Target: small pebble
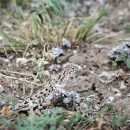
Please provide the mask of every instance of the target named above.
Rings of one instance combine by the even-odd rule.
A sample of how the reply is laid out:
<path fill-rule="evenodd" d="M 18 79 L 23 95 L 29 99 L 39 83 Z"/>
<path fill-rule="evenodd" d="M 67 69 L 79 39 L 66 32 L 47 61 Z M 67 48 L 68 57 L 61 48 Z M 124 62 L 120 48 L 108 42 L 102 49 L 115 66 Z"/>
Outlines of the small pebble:
<path fill-rule="evenodd" d="M 0 92 L 3 92 L 4 90 L 3 86 L 1 84 L 0 86 Z"/>
<path fill-rule="evenodd" d="M 110 96 L 109 99 L 110 102 L 113 102 L 114 98 L 115 97 Z"/>

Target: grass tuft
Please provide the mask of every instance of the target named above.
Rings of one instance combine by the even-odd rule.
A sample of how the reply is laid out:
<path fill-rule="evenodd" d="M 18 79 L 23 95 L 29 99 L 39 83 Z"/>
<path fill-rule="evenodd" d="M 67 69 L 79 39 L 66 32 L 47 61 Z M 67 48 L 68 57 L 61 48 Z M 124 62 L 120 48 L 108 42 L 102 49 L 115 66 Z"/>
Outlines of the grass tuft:
<path fill-rule="evenodd" d="M 63 12 L 60 5 L 60 1 L 58 0 L 51 0 L 39 1 L 40 3 L 38 7 L 36 8 L 32 8 L 29 12 L 27 16 L 18 5 L 16 1 L 17 0 L 13 0 L 14 8 L 16 12 L 15 16 L 8 11 L 4 9 L 1 8 L 1 11 L 5 13 L 9 17 L 11 21 L 15 22 L 15 24 L 12 28 L 11 30 L 6 26 L 9 31 L 8 35 L 7 33 L 0 30 L 0 35 L 4 36 L 3 37 L 13 49 L 14 51 L 19 50 L 19 47 L 28 48 L 30 44 L 33 45 L 39 45 L 39 44 L 44 46 L 47 41 L 48 45 L 50 43 L 53 45 L 58 44 L 60 43 L 62 38 L 65 37 L 75 44 L 79 44 L 82 40 L 84 41 L 92 39 L 97 39 L 98 36 L 96 36 L 92 33 L 92 29 L 95 25 L 95 24 L 99 22 L 101 18 L 105 15 L 108 9 L 104 8 L 106 7 L 101 7 L 97 8 L 90 18 L 86 19 L 82 19 L 77 22 L 77 19 L 71 19 L 66 22 L 64 21 L 66 21 L 63 17 Z"/>

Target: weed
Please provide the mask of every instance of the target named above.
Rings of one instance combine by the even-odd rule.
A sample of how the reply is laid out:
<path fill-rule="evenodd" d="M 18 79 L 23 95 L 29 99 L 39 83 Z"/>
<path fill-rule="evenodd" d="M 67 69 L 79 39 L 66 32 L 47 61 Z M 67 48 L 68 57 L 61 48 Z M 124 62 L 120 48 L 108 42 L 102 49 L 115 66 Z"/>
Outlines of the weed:
<path fill-rule="evenodd" d="M 125 18 L 122 25 L 120 26 L 127 31 L 130 31 L 130 26 L 128 18 L 126 18 L 126 20 Z"/>
<path fill-rule="evenodd" d="M 117 111 L 116 114 L 114 116 L 111 116 L 111 120 L 109 121 L 112 128 L 112 130 L 114 130 L 118 127 L 122 127 L 126 125 L 127 122 L 130 118 L 130 116 L 128 115 L 123 115 L 124 110 L 126 110 L 126 106 L 124 105 L 122 105 L 120 109 L 119 107 L 118 113 Z M 111 113 L 113 115 L 113 110 L 116 111 L 113 109 L 113 105 L 110 103 L 106 103 L 100 108 L 103 109 L 107 108 L 106 111 L 107 109 L 106 116 L 107 114 L 110 118 Z"/>
<path fill-rule="evenodd" d="M 121 52 L 120 56 L 115 59 L 115 61 L 113 61 L 112 66 L 116 67 L 117 66 L 119 61 L 123 61 L 127 66 L 129 69 L 130 67 L 130 58 L 127 58 L 126 54 L 124 53 L 126 52 Z"/>
<path fill-rule="evenodd" d="M 76 34 L 74 38 L 74 42 L 75 40 L 77 44 L 78 43 L 82 40 L 85 40 L 87 36 L 88 41 L 90 36 L 91 38 L 92 36 L 91 31 L 95 24 L 97 24 L 102 17 L 106 14 L 107 10 L 107 9 L 104 8 L 106 7 L 99 7 L 101 8 L 97 8 L 90 18 L 89 18 L 87 22 L 83 24 L 84 23 L 81 23 L 76 31 Z"/>
<path fill-rule="evenodd" d="M 123 111 L 127 108 L 124 106 L 123 105 L 117 115 L 113 116 L 111 121 L 110 122 L 112 126 L 113 129 L 116 129 L 118 127 L 122 127 L 126 125 L 126 121 L 130 118 L 130 116 L 124 116 L 123 113 Z"/>
<path fill-rule="evenodd" d="M 5 124 L 15 128 L 15 129 L 20 130 L 26 129 L 27 130 L 41 130 L 45 129 L 54 130 L 58 129 L 60 126 L 67 127 L 68 130 L 78 123 L 78 121 L 82 119 L 84 122 L 84 123 L 89 121 L 83 117 L 79 114 L 78 113 L 71 115 L 71 117 L 65 120 L 66 116 L 66 112 L 63 109 L 59 108 L 54 108 L 50 111 L 48 110 L 44 110 L 44 114 L 40 116 L 34 114 L 29 116 L 30 117 L 21 116 L 23 115 L 18 115 L 18 118 L 17 116 L 16 121 L 17 123 L 15 124 L 10 121 L 6 119 L 3 119 L 3 120 L 0 124 Z"/>

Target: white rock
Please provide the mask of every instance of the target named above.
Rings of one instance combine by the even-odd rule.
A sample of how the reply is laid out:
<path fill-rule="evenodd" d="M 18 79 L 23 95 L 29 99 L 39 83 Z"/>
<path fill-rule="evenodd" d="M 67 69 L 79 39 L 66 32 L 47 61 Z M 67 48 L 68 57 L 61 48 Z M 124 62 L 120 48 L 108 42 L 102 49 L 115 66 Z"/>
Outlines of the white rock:
<path fill-rule="evenodd" d="M 30 22 L 26 21 L 24 22 L 23 23 L 24 27 L 25 26 L 29 25 L 29 23 Z"/>
<path fill-rule="evenodd" d="M 49 77 L 50 77 L 50 72 L 46 70 L 44 70 L 44 74 Z"/>
<path fill-rule="evenodd" d="M 120 89 L 125 89 L 127 87 L 124 85 L 124 81 L 123 80 L 120 84 Z"/>
<path fill-rule="evenodd" d="M 120 97 L 121 95 L 121 93 L 116 93 L 115 95 L 116 97 Z"/>
<path fill-rule="evenodd" d="M 50 64 L 49 63 L 49 62 L 44 60 L 44 65 Z"/>
<path fill-rule="evenodd" d="M 115 97 L 110 96 L 109 99 L 110 102 L 113 102 L 114 98 Z"/>
<path fill-rule="evenodd" d="M 28 61 L 27 60 L 26 58 L 17 58 L 16 61 L 16 65 L 20 64 L 24 64 Z"/>
<path fill-rule="evenodd" d="M 3 86 L 1 84 L 0 86 L 0 92 L 3 92 L 4 90 Z"/>
<path fill-rule="evenodd" d="M 73 53 L 76 54 L 77 52 L 77 50 L 73 50 Z"/>
<path fill-rule="evenodd" d="M 118 15 L 124 15 L 124 12 L 122 11 L 118 11 Z"/>
<path fill-rule="evenodd" d="M 3 40 L 3 38 L 0 34 L 0 40 Z"/>
<path fill-rule="evenodd" d="M 0 58 L 0 62 L 2 62 L 4 64 L 8 64 L 9 63 L 9 59 L 1 57 Z"/>

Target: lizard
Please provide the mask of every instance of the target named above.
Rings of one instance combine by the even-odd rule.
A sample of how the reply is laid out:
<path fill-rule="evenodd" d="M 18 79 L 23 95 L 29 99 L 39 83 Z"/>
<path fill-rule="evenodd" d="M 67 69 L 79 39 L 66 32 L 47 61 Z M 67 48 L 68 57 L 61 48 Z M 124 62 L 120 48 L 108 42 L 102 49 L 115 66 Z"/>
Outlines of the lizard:
<path fill-rule="evenodd" d="M 78 67 L 73 65 L 70 65 L 66 67 L 62 72 L 63 73 L 58 74 L 55 79 L 52 80 L 47 87 L 43 88 L 43 89 L 38 91 L 37 93 L 32 95 L 31 97 L 27 96 L 23 97 L 25 96 L 21 97 L 21 98 L 16 105 L 11 107 L 11 110 L 15 112 L 25 111 L 29 111 L 30 109 L 29 103 L 30 105 L 31 103 L 31 106 L 34 110 L 35 108 L 35 113 L 39 115 L 41 114 L 41 110 L 42 110 L 46 107 L 47 107 L 49 101 L 52 101 L 54 98 L 55 93 L 57 93 L 57 89 L 65 89 L 63 88 L 67 85 L 66 84 L 70 77 L 72 77 L 76 71 L 80 70 L 79 69 Z"/>

